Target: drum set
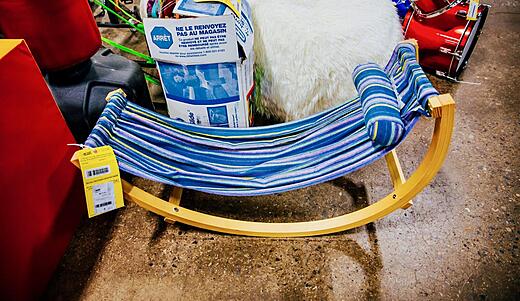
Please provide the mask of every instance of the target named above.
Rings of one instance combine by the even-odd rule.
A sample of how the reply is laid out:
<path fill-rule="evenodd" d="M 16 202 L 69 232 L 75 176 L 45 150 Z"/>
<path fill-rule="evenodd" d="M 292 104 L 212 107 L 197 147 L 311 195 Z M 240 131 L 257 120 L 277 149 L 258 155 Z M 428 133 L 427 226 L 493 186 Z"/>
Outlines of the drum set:
<path fill-rule="evenodd" d="M 425 70 L 446 78 L 457 80 L 460 75 L 465 68 L 474 49 L 486 19 L 490 6 L 483 4 L 478 4 L 478 1 L 458 0 L 416 0 L 411 2 L 412 9 L 405 15 L 403 22 L 403 28 L 406 38 L 412 38 L 417 39 L 420 47 L 421 65 Z"/>

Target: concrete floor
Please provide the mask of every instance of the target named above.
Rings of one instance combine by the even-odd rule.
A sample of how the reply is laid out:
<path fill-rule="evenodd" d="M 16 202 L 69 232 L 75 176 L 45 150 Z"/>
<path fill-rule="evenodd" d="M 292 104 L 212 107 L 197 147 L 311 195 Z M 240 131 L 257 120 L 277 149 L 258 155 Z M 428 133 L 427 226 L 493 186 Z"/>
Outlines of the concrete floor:
<path fill-rule="evenodd" d="M 519 98 L 520 4 L 516 1 L 495 1 L 483 34 L 463 79 L 480 85 L 456 84 L 433 78 L 440 91 L 453 93 L 458 107 L 456 127 L 449 156 L 438 176 L 415 200 L 415 205 L 407 211 L 399 211 L 373 224 L 339 234 L 321 237 L 292 239 L 249 238 L 211 233 L 179 224 L 169 225 L 156 216 L 132 204 L 121 210 L 82 222 L 45 295 L 46 299 L 63 300 L 362 300 L 439 300 L 452 299 L 475 300 L 499 300 L 520 299 L 519 261 L 520 171 L 520 102 Z M 267 221 L 294 221 L 336 216 L 372 202 L 390 191 L 390 182 L 383 162 L 379 162 L 366 169 L 333 182 L 289 193 L 264 197 L 227 199 L 189 191 L 183 196 L 183 204 L 187 207 L 224 216 Z M 410 173 L 425 153 L 431 133 L 432 123 L 427 121 L 419 124 L 413 134 L 398 150 L 405 170 Z M 166 195 L 169 189 L 137 178 L 134 183 L 158 195 Z"/>

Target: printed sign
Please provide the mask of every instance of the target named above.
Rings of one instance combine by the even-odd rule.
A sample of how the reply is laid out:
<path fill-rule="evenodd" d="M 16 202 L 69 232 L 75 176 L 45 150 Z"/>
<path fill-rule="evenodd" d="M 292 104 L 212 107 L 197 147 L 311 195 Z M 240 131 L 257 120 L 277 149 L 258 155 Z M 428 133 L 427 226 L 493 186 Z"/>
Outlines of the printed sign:
<path fill-rule="evenodd" d="M 171 33 L 165 28 L 161 26 L 158 26 L 153 28 L 150 34 L 151 34 L 151 39 L 153 43 L 154 44 L 161 49 L 169 49 L 173 44 L 173 37 Z"/>
<path fill-rule="evenodd" d="M 158 60 L 168 62 L 173 62 L 183 64 L 203 64 L 231 61 L 235 61 L 239 60 L 234 18 L 229 15 L 225 15 L 211 18 L 191 18 L 175 20 L 176 19 L 152 19 L 148 18 L 144 19 L 144 23 L 147 41 L 149 46 L 152 57 Z"/>
<path fill-rule="evenodd" d="M 217 2 L 221 3 L 225 5 L 229 8 L 234 12 L 236 16 L 240 16 L 240 11 L 241 7 L 240 4 L 241 0 L 196 0 L 194 1 L 198 3 L 207 2 Z"/>
<path fill-rule="evenodd" d="M 214 16 L 221 16 L 225 14 L 227 7 L 225 4 L 215 3 L 200 3 L 193 0 L 179 0 L 176 5 L 173 12 L 187 16 L 199 17 Z"/>
<path fill-rule="evenodd" d="M 234 62 L 194 65 L 184 65 L 158 62 L 158 67 L 168 106 L 168 111 L 171 117 L 177 120 L 193 124 L 220 127 L 247 127 L 248 123 L 247 109 L 244 105 L 240 83 L 244 75 L 240 73 L 243 68 L 240 62 Z"/>
<path fill-rule="evenodd" d="M 219 3 L 196 2 L 196 0 L 179 0 L 174 9 L 174 13 L 186 16 L 201 17 L 209 17 L 227 15 L 232 15 L 235 19 L 235 28 L 238 42 L 243 49 L 246 56 L 252 53 L 254 41 L 254 32 L 252 20 L 252 10 L 248 2 L 249 1 L 232 1 L 233 6 L 237 5 L 238 9 L 232 9 L 225 4 Z"/>

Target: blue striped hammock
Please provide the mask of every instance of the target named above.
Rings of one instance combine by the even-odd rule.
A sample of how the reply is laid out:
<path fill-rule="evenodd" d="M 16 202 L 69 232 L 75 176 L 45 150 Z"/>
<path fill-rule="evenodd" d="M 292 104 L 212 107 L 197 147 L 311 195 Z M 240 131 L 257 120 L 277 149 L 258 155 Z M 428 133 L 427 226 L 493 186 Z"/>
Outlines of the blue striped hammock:
<path fill-rule="evenodd" d="M 409 133 L 420 116 L 429 116 L 426 107 L 428 98 L 437 94 L 416 60 L 416 47 L 409 43 L 401 43 L 396 48 L 384 71 L 391 80 L 398 95 L 400 112 L 405 128 L 404 134 L 399 142 L 389 147 L 376 146 L 368 135 L 359 98 L 352 99 L 334 108 L 298 121 L 262 127 L 236 129 L 204 127 L 176 121 L 141 107 L 125 99 L 125 95 L 119 92 L 112 93 L 108 98 L 109 102 L 92 132 L 85 143 L 87 147 L 111 146 L 114 150 L 121 170 L 137 176 L 167 184 L 214 194 L 237 196 L 250 196 L 285 192 L 325 182 L 345 175 L 372 163 L 387 154 Z"/>

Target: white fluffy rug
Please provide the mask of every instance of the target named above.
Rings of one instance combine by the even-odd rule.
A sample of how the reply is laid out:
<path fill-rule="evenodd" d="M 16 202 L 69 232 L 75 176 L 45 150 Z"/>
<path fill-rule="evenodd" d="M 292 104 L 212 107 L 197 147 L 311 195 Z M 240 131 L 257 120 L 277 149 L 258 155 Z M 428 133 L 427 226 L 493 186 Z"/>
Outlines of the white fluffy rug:
<path fill-rule="evenodd" d="M 374 62 L 384 66 L 388 60 L 395 45 L 402 40 L 402 30 L 395 8 L 391 0 L 249 0 L 253 9 L 255 25 L 255 59 L 262 78 L 259 83 L 261 92 L 261 107 L 269 113 L 287 121 L 302 118 L 340 103 L 356 95 L 351 75 L 354 68 L 361 63 Z"/>

